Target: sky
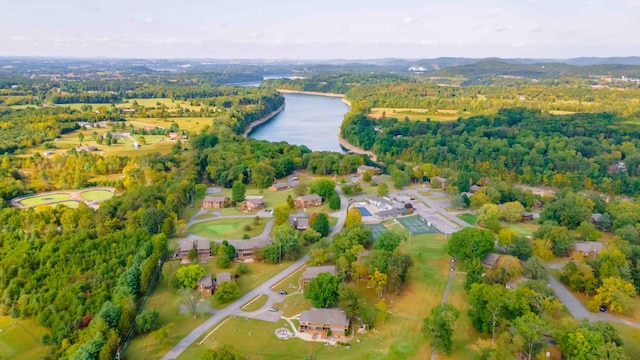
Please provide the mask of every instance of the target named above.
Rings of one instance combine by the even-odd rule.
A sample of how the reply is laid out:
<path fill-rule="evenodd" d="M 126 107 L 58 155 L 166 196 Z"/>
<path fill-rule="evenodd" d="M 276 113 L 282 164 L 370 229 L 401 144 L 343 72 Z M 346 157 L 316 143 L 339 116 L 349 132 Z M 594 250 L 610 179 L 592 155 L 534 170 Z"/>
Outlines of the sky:
<path fill-rule="evenodd" d="M 226 59 L 315 59 L 430 58 L 448 56 L 456 57 L 551 58 L 630 56 L 640 55 L 640 0 L 365 0 L 156 0 L 152 1 L 124 0 L 97 1 L 93 0 L 0 0 L 0 56 L 110 57 L 119 58 L 203 58 Z"/>

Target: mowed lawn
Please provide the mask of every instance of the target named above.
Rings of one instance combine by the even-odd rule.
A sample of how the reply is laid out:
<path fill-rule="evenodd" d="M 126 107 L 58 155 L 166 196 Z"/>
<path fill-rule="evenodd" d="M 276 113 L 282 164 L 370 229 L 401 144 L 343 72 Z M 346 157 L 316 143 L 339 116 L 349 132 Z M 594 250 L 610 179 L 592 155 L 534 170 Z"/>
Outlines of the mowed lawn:
<path fill-rule="evenodd" d="M 301 359 L 313 355 L 317 359 L 361 359 L 365 360 L 400 359 L 424 359 L 430 357 L 431 349 L 429 343 L 420 332 L 423 321 L 433 307 L 440 303 L 447 281 L 450 263 L 450 258 L 444 251 L 444 236 L 439 234 L 413 236 L 410 245 L 408 241 L 401 244 L 401 251 L 411 255 L 414 263 L 409 272 L 409 279 L 401 295 L 383 294 L 390 306 L 387 320 L 376 325 L 376 331 L 355 335 L 355 339 L 349 343 L 350 348 L 339 346 L 326 346 L 322 343 L 306 342 L 295 338 L 284 341 L 277 338 L 273 332 L 280 327 L 290 328 L 288 324 L 283 321 L 272 323 L 240 317 L 230 318 L 200 345 L 194 343 L 178 359 L 199 359 L 207 349 L 216 347 L 222 344 L 231 344 L 244 355 L 252 359 Z M 310 307 L 308 302 L 301 294 L 289 295 L 284 302 L 276 305 L 281 306 L 287 315 L 292 315 Z M 475 342 L 475 333 L 472 332 L 459 338 L 454 338 L 456 350 L 452 356 L 459 359 L 469 358 L 469 351 L 464 349 L 465 344 Z M 362 281 L 358 287 L 366 303 L 372 306 L 379 300 L 373 289 L 368 289 Z M 406 230 L 394 224 L 390 229 L 406 235 Z M 459 327 L 465 326 L 463 322 Z"/>
<path fill-rule="evenodd" d="M 89 190 L 81 193 L 82 198 L 92 201 L 104 201 L 110 199 L 114 196 L 114 193 L 110 191 L 106 190 Z"/>
<path fill-rule="evenodd" d="M 476 226 L 477 222 L 477 215 L 469 214 L 461 214 L 456 216 L 465 222 L 473 226 Z"/>
<path fill-rule="evenodd" d="M 3 360 L 14 359 L 44 359 L 44 356 L 47 352 L 47 347 L 43 345 L 40 341 L 43 335 L 47 334 L 49 331 L 32 320 L 19 319 L 15 319 L 9 316 L 0 316 L 0 356 Z"/>
<path fill-rule="evenodd" d="M 48 204 L 55 202 L 57 202 L 71 198 L 71 195 L 67 193 L 57 193 L 53 194 L 44 194 L 21 200 L 20 204 L 27 206 L 34 206 Z"/>
<path fill-rule="evenodd" d="M 221 219 L 205 221 L 195 224 L 189 227 L 189 231 L 194 234 L 200 236 L 213 239 L 228 240 L 233 240 L 242 239 L 243 235 L 247 234 L 251 237 L 255 237 L 259 235 L 263 232 L 268 219 L 260 219 L 259 224 L 254 226 L 254 218 L 233 218 L 231 219 Z M 246 225 L 250 227 L 250 231 L 245 229 Z"/>
<path fill-rule="evenodd" d="M 387 118 L 396 118 L 402 120 L 406 118 L 413 121 L 425 121 L 427 118 L 433 121 L 454 121 L 461 117 L 468 117 L 472 113 L 455 110 L 436 110 L 435 113 L 426 109 L 412 108 L 372 108 L 369 116 L 376 118 L 382 118 L 383 112 Z"/>

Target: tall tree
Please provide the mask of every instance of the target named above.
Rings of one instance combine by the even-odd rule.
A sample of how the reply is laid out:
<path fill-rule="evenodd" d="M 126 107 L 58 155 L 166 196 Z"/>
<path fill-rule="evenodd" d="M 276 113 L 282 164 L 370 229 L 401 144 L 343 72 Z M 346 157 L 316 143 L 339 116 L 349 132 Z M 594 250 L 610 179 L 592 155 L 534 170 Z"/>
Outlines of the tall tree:
<path fill-rule="evenodd" d="M 178 269 L 175 276 L 177 281 L 182 285 L 187 288 L 195 288 L 199 280 L 205 275 L 206 271 L 198 263 L 193 265 L 183 266 Z"/>
<path fill-rule="evenodd" d="M 304 296 L 311 301 L 312 305 L 317 308 L 325 308 L 330 307 L 338 301 L 339 294 L 338 293 L 338 289 L 340 282 L 339 278 L 328 273 L 320 273 L 316 278 L 312 279 L 304 289 Z"/>
<path fill-rule="evenodd" d="M 542 319 L 537 315 L 533 313 L 528 313 L 514 320 L 514 324 L 518 334 L 523 340 L 523 349 L 529 360 L 530 360 L 542 350 L 544 342 L 542 337 L 543 333 L 548 327 L 547 322 Z"/>
<path fill-rule="evenodd" d="M 348 228 L 356 224 L 357 224 L 361 223 L 362 215 L 360 211 L 357 207 L 351 207 L 347 213 L 346 221 L 345 222 L 345 226 Z"/>
<path fill-rule="evenodd" d="M 315 220 L 312 226 L 312 229 L 316 231 L 322 235 L 324 237 L 328 236 L 330 229 L 328 218 L 327 214 L 322 212 L 317 215 Z"/>
<path fill-rule="evenodd" d="M 432 348 L 441 350 L 448 355 L 451 353 L 453 343 L 452 340 L 455 323 L 459 317 L 459 311 L 451 305 L 445 303 L 437 306 L 433 309 L 428 317 L 424 319 L 424 322 L 421 331 L 425 337 L 433 339 L 431 343 Z"/>
<path fill-rule="evenodd" d="M 237 180 L 233 182 L 232 191 L 232 201 L 233 201 L 237 203 L 244 201 L 245 199 L 246 188 L 244 184 L 241 180 Z"/>
<path fill-rule="evenodd" d="M 452 235 L 447 246 L 448 254 L 462 260 L 468 260 L 474 257 L 482 258 L 494 248 L 494 237 L 490 231 L 472 228 L 468 228 L 465 228 L 453 234 Z"/>

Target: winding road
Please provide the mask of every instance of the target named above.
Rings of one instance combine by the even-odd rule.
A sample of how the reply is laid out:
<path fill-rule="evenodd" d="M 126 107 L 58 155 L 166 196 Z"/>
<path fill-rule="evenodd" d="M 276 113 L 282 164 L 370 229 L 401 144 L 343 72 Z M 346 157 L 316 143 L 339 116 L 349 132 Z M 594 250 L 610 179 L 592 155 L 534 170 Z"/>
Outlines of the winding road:
<path fill-rule="evenodd" d="M 218 311 L 212 316 L 186 336 L 168 352 L 162 358 L 162 360 L 170 360 L 175 359 L 179 356 L 194 342 L 203 335 L 216 324 L 229 316 L 237 315 L 246 317 L 248 313 L 242 312 L 241 308 L 243 305 L 257 296 L 264 294 L 270 297 L 267 304 L 263 305 L 262 309 L 269 307 L 277 301 L 281 301 L 281 298 L 271 296 L 275 294 L 270 288 L 287 277 L 304 265 L 310 256 L 306 255 L 264 283 L 249 292 L 223 309 Z M 341 231 L 345 224 L 348 205 L 348 201 L 340 189 L 336 187 L 341 200 L 341 207 L 339 211 L 330 215 L 337 217 L 338 220 L 335 226 L 331 228 L 330 237 Z M 269 224 L 273 225 L 273 220 Z"/>

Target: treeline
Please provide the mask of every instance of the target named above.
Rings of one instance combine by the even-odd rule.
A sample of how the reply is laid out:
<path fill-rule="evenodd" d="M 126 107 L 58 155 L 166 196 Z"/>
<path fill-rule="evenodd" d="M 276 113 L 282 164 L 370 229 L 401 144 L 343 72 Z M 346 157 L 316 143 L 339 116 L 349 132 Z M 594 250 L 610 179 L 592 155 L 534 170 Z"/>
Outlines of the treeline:
<path fill-rule="evenodd" d="M 345 94 L 350 90 L 356 87 L 369 84 L 387 84 L 411 81 L 409 77 L 401 75 L 378 73 L 373 74 L 369 73 L 343 74 L 324 74 L 302 79 L 274 79 L 266 80 L 261 86 L 274 89 L 284 89 L 300 91 L 335 93 Z"/>
<path fill-rule="evenodd" d="M 416 163 L 430 163 L 442 168 L 475 172 L 485 176 L 534 185 L 547 185 L 557 187 L 569 187 L 575 190 L 592 189 L 606 193 L 634 195 L 640 193 L 640 156 L 638 139 L 640 127 L 621 118 L 605 113 L 556 116 L 526 109 L 505 109 L 492 116 L 479 116 L 455 122 L 415 122 L 386 118 L 375 120 L 355 110 L 347 115 L 342 126 L 342 136 L 352 144 L 382 155 L 387 158 Z"/>
<path fill-rule="evenodd" d="M 50 95 L 49 100 L 54 104 L 62 104 L 85 103 L 90 103 L 113 104 L 121 102 L 123 98 L 121 94 L 116 93 L 104 92 L 82 92 L 84 93 L 73 94 L 63 93 Z"/>
<path fill-rule="evenodd" d="M 51 345 L 49 357 L 76 359 L 112 359 L 120 343 L 134 323 L 141 297 L 146 293 L 167 245 L 167 237 L 175 231 L 175 218 L 184 207 L 195 183 L 196 175 L 191 166 L 176 156 L 140 156 L 128 164 L 123 184 L 128 191 L 102 204 L 97 211 L 82 205 L 76 210 L 63 207 L 20 210 L 9 208 L 0 211 L 0 295 L 0 312 L 16 317 L 31 317 L 51 331 L 40 339 L 45 345 Z M 159 185 L 143 186 L 152 182 Z"/>

